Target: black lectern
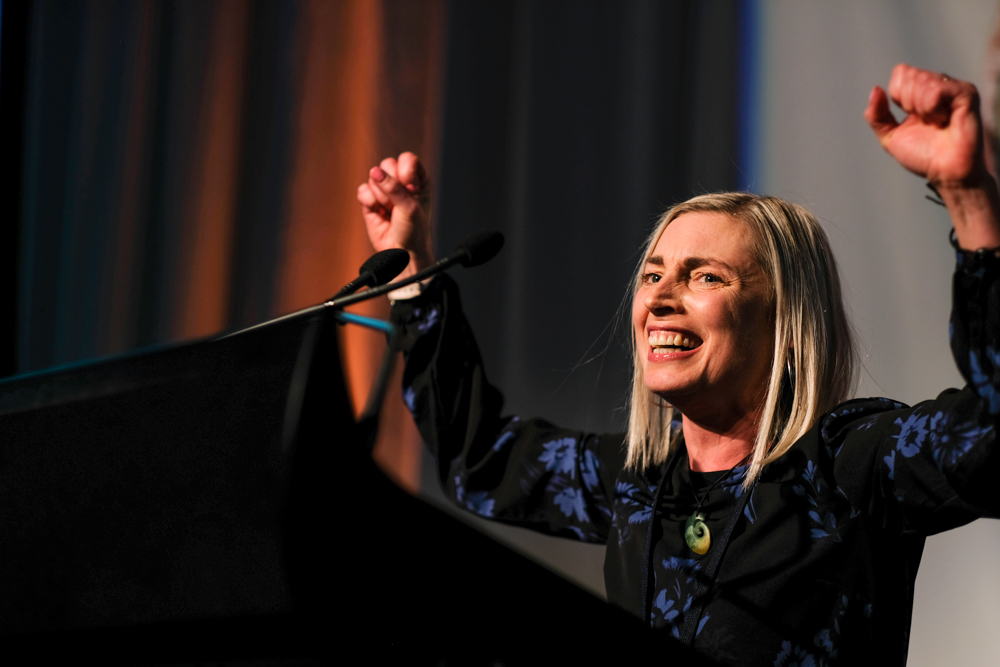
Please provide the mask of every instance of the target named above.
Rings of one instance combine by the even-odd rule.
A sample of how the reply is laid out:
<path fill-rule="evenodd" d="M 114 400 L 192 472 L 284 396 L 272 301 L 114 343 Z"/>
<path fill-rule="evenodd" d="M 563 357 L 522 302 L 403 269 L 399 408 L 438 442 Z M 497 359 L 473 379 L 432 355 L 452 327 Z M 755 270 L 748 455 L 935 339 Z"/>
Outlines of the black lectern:
<path fill-rule="evenodd" d="M 229 336 L 13 378 L 0 384 L 0 633 L 7 653 L 35 662 L 57 657 L 135 664 L 214 662 L 245 664 L 323 664 L 342 660 L 412 664 L 527 664 L 662 655 L 686 656 L 682 647 L 454 519 L 401 491 L 373 464 L 366 444 L 371 435 L 353 420 L 341 372 L 336 323 L 329 311 L 314 310 Z"/>

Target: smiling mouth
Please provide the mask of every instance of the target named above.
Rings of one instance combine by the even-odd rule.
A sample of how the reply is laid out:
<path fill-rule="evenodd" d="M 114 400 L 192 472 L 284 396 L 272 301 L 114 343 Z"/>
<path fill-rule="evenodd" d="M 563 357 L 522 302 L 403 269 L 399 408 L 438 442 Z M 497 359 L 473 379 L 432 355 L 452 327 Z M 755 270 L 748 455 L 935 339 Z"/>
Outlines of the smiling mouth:
<path fill-rule="evenodd" d="M 660 354 L 692 350 L 700 346 L 701 342 L 694 338 L 662 331 L 654 331 L 649 333 L 648 342 L 653 354 Z"/>

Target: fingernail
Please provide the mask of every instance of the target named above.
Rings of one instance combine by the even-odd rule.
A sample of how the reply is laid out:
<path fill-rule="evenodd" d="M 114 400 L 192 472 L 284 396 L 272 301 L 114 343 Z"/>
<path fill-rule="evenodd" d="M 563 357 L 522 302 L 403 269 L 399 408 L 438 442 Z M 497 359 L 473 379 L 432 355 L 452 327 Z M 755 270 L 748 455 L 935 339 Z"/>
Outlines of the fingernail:
<path fill-rule="evenodd" d="M 384 171 L 380 167 L 376 166 L 370 170 L 370 174 L 371 178 L 377 182 L 380 182 L 384 180 L 386 175 Z"/>

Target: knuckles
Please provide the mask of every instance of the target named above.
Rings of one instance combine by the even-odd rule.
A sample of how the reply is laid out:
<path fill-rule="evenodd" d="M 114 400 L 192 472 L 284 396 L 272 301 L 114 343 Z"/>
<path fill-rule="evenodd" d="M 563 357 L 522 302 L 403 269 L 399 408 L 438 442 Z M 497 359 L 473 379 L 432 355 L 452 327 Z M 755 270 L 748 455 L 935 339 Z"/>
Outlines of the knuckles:
<path fill-rule="evenodd" d="M 906 112 L 920 115 L 940 113 L 954 100 L 964 97 L 973 105 L 979 106 L 979 94 L 975 85 L 966 81 L 952 78 L 940 73 L 914 67 L 901 63 L 894 67 L 890 79 L 888 90 L 889 96 Z"/>

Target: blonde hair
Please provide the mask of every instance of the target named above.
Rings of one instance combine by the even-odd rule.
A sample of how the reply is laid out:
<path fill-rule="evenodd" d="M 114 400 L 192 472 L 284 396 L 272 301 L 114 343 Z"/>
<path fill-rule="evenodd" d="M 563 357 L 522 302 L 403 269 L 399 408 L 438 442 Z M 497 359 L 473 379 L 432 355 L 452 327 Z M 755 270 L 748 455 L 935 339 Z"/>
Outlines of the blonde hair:
<path fill-rule="evenodd" d="M 750 251 L 770 281 L 775 312 L 773 360 L 744 486 L 748 486 L 756 480 L 764 466 L 783 455 L 822 415 L 850 396 L 855 386 L 858 363 L 852 331 L 844 308 L 836 263 L 826 235 L 815 218 L 802 207 L 775 197 L 763 197 L 745 193 L 717 193 L 698 196 L 671 208 L 661 218 L 646 243 L 631 289 L 631 302 L 635 300 L 647 260 L 667 226 L 680 215 L 691 212 L 724 213 L 748 225 Z M 635 469 L 663 463 L 677 445 L 679 433 L 671 433 L 675 409 L 645 387 L 638 341 L 632 333 L 633 383 L 629 407 L 626 466 Z"/>

